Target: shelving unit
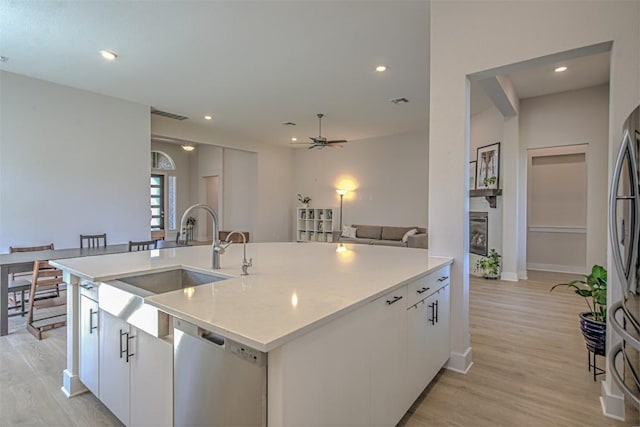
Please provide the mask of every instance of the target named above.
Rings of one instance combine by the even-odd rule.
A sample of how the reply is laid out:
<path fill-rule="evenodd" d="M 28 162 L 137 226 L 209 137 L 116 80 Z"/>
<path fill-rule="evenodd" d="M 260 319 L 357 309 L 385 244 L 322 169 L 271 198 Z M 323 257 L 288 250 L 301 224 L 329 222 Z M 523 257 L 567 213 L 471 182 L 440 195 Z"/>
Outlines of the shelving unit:
<path fill-rule="evenodd" d="M 317 208 L 296 208 L 296 237 L 297 241 L 332 242 L 333 220 L 333 209 Z"/>
<path fill-rule="evenodd" d="M 478 189 L 474 190 L 470 190 L 470 197 L 485 197 L 491 208 L 496 208 L 497 202 L 497 196 L 502 196 L 502 189 Z"/>

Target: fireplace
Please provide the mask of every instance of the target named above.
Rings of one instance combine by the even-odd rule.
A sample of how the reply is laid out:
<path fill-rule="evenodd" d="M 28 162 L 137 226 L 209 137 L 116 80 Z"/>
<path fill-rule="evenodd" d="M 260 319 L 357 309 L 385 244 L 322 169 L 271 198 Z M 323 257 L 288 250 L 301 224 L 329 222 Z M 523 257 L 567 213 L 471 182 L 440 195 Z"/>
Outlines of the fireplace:
<path fill-rule="evenodd" d="M 471 211 L 469 215 L 469 223 L 470 253 L 471 253 L 483 256 L 488 256 L 488 212 L 475 212 Z"/>

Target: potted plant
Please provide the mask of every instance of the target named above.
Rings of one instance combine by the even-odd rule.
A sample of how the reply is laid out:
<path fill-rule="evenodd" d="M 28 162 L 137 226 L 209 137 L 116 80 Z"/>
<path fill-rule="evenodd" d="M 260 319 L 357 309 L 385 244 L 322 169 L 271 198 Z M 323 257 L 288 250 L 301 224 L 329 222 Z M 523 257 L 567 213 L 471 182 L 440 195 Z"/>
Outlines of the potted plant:
<path fill-rule="evenodd" d="M 489 254 L 487 257 L 483 257 L 477 260 L 475 266 L 475 271 L 480 272 L 482 277 L 486 279 L 498 279 L 500 275 L 501 269 L 501 255 L 493 248 L 489 250 Z"/>
<path fill-rule="evenodd" d="M 581 330 L 585 339 L 588 349 L 596 354 L 604 355 L 606 336 L 607 294 L 607 270 L 603 267 L 599 265 L 594 265 L 590 274 L 584 276 L 580 279 L 573 280 L 567 283 L 556 284 L 551 289 L 551 291 L 558 287 L 563 286 L 574 290 L 576 294 L 584 298 L 589 310 L 579 314 Z"/>
<path fill-rule="evenodd" d="M 298 194 L 298 200 L 302 203 L 303 207 L 307 207 L 311 200 L 311 198 L 307 196 L 302 196 L 299 192 Z"/>

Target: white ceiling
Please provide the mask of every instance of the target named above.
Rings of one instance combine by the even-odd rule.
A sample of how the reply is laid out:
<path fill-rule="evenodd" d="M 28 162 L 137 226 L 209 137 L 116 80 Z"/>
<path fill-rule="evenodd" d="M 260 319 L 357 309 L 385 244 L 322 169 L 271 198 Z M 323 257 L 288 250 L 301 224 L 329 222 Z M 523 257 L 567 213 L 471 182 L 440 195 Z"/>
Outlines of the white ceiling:
<path fill-rule="evenodd" d="M 0 69 L 128 100 L 189 117 L 191 121 L 260 142 L 287 145 L 294 135 L 301 141 L 318 134 L 317 113 L 325 113 L 322 135 L 330 139 L 354 140 L 426 129 L 428 124 L 429 86 L 429 1 L 189 1 L 32 1 L 0 0 L 0 55 L 10 58 Z M 518 94 L 522 98 L 590 86 L 608 81 L 609 60 L 607 54 L 575 59 L 567 72 L 557 75 L 547 67 L 522 70 L 510 75 Z M 491 105 L 474 83 L 472 87 L 472 114 Z M 115 62 L 105 62 L 97 52 L 107 48 L 120 55 Z M 397 105 L 388 101 L 400 97 L 408 98 L 410 103 Z M 377 64 L 387 64 L 387 73 L 376 73 L 374 69 Z M 295 127 L 282 126 L 287 121 L 298 123 Z M 215 117 L 210 121 L 203 120 L 206 113 Z"/>

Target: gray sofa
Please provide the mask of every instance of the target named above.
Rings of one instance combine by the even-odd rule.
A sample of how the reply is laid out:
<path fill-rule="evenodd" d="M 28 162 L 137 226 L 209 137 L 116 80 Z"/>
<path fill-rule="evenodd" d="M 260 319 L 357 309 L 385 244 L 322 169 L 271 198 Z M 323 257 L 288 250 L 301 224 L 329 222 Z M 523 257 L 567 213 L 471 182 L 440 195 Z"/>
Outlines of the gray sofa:
<path fill-rule="evenodd" d="M 350 226 L 356 228 L 356 238 L 343 237 L 341 231 L 333 231 L 333 242 L 350 243 L 393 246 L 428 249 L 428 237 L 426 228 L 416 227 L 402 227 L 390 226 L 368 225 L 360 225 L 354 224 Z M 404 234 L 411 229 L 418 229 L 418 234 L 409 236 L 406 243 L 402 241 Z"/>

